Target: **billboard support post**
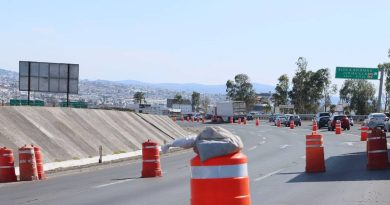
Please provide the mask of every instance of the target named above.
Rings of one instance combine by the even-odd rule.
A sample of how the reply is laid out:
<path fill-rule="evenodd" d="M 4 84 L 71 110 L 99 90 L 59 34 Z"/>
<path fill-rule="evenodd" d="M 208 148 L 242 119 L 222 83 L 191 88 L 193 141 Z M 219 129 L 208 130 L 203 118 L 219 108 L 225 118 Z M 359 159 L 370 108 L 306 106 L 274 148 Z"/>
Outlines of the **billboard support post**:
<path fill-rule="evenodd" d="M 28 62 L 28 77 L 29 75 L 28 80 L 28 100 L 27 104 L 30 105 L 30 82 L 31 68 L 31 62 Z"/>
<path fill-rule="evenodd" d="M 70 66 L 68 63 L 67 68 L 67 107 L 69 107 L 69 90 L 70 84 L 69 86 L 70 82 Z"/>

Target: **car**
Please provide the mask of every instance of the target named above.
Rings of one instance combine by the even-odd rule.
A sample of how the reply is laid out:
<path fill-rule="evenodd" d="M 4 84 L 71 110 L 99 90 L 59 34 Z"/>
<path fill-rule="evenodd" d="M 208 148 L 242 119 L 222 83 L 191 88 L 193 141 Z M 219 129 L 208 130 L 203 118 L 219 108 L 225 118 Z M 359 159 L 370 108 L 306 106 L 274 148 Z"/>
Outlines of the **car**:
<path fill-rule="evenodd" d="M 280 116 L 276 117 L 276 119 L 274 121 L 274 125 L 276 126 L 277 125 L 277 121 L 279 120 L 282 126 L 286 121 L 288 119 L 284 116 Z"/>
<path fill-rule="evenodd" d="M 193 115 L 193 119 L 196 120 L 198 119 L 201 120 L 203 116 L 202 114 L 197 113 Z"/>
<path fill-rule="evenodd" d="M 246 119 L 249 120 L 253 120 L 254 118 L 252 114 L 250 113 L 249 113 L 246 115 Z"/>
<path fill-rule="evenodd" d="M 329 119 L 328 124 L 328 131 L 334 131 L 335 129 L 336 124 L 338 120 L 341 122 L 341 128 L 344 130 L 350 130 L 350 124 L 347 116 L 345 115 L 334 115 Z"/>
<path fill-rule="evenodd" d="M 322 116 L 321 118 L 320 116 L 318 123 L 317 122 L 318 129 L 321 129 L 323 127 L 328 127 L 328 122 L 330 117 L 328 116 Z"/>
<path fill-rule="evenodd" d="M 294 125 L 297 126 L 301 126 L 301 120 L 299 115 L 288 115 L 289 117 L 285 119 L 289 119 L 285 121 L 284 125 L 287 127 L 291 126 L 290 125 L 290 123 L 293 119 L 294 122 Z"/>
<path fill-rule="evenodd" d="M 381 113 L 370 113 L 366 118 L 363 123 L 363 126 L 369 126 L 367 125 L 375 123 L 376 127 L 381 127 L 382 129 L 386 129 L 385 126 L 385 120 L 386 122 L 389 118 L 385 115 L 387 114 Z"/>
<path fill-rule="evenodd" d="M 279 115 L 272 114 L 269 118 L 269 122 L 275 122 L 275 120 Z"/>
<path fill-rule="evenodd" d="M 326 117 L 324 116 L 329 117 L 332 115 L 328 112 L 320 112 L 318 113 L 314 116 L 314 120 L 318 123 L 316 124 L 319 124 L 319 121 L 321 117 Z"/>
<path fill-rule="evenodd" d="M 350 126 L 353 126 L 354 125 L 354 121 L 352 117 L 353 116 L 348 115 L 347 117 L 348 117 L 350 124 Z"/>

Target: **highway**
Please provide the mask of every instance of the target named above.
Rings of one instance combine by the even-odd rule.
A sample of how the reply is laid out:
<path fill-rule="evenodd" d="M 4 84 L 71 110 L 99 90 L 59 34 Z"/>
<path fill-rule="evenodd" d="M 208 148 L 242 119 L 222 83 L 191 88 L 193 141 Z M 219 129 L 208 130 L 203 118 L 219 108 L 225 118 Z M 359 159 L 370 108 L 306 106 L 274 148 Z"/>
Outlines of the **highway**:
<path fill-rule="evenodd" d="M 264 121 L 257 128 L 252 120 L 248 125 L 233 125 L 227 124 L 219 125 L 240 136 L 244 143 L 243 153 L 248 156 L 248 166 L 252 204 L 259 205 L 300 204 L 346 204 L 350 205 L 367 204 L 390 204 L 390 170 L 370 171 L 366 169 L 367 160 L 366 155 L 366 142 L 361 142 L 359 127 L 353 126 L 350 131 L 344 131 L 340 136 L 323 129 L 318 132 L 324 136 L 324 143 L 326 166 L 326 172 L 322 173 L 310 174 L 305 174 L 305 135 L 311 133 L 311 123 L 304 122 L 302 127 L 298 127 L 292 130 L 286 127 L 278 128 Z M 47 180 L 41 181 L 0 184 L 0 205 L 26 204 L 43 205 L 49 204 L 96 205 L 108 204 L 113 205 L 129 204 L 144 205 L 188 205 L 190 198 L 190 170 L 189 161 L 195 155 L 191 149 L 162 156 L 161 163 L 164 176 L 159 178 L 140 178 L 142 166 L 140 159 L 106 166 L 99 166 L 83 170 L 52 174 Z M 183 126 L 206 126 L 200 124 L 181 122 L 177 122 Z"/>

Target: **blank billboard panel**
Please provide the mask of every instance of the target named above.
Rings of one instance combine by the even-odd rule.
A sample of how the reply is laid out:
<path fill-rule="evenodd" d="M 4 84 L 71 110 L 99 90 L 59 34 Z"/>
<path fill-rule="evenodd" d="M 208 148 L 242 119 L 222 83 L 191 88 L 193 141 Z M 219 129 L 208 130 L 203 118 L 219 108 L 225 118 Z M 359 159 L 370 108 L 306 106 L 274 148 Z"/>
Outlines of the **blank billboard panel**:
<path fill-rule="evenodd" d="M 20 61 L 19 64 L 19 73 L 20 77 L 27 77 L 29 76 L 28 67 L 28 62 L 24 62 Z"/>
<path fill-rule="evenodd" d="M 49 92 L 49 78 L 47 77 L 40 77 L 39 80 L 39 91 L 44 92 Z"/>
<path fill-rule="evenodd" d="M 49 63 L 43 62 L 39 62 L 19 61 L 19 90 L 24 91 L 31 91 L 48 92 L 65 93 L 78 94 L 79 64 Z"/>

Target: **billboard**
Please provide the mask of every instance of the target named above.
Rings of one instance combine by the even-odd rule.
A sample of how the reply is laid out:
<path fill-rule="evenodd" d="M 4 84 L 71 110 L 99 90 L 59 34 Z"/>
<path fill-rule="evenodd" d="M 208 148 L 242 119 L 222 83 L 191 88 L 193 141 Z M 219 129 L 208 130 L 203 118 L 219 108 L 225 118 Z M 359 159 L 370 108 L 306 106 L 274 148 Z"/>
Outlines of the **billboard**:
<path fill-rule="evenodd" d="M 23 61 L 19 61 L 19 91 L 33 91 L 44 92 L 63 93 L 78 94 L 79 72 L 79 65 L 77 64 L 53 63 L 41 62 Z"/>

